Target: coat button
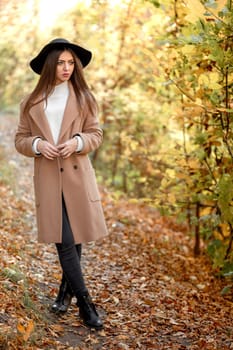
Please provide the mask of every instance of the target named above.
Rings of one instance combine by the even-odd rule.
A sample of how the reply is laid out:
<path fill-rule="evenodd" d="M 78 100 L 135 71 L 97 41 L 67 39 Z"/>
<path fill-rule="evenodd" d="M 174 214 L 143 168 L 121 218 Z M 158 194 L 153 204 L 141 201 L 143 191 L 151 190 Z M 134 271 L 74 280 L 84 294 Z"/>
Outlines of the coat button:
<path fill-rule="evenodd" d="M 62 168 L 60 168 L 60 171 L 63 172 L 65 170 Z"/>
<path fill-rule="evenodd" d="M 75 170 L 79 168 L 77 167 L 79 166 L 75 165 L 73 167 Z"/>

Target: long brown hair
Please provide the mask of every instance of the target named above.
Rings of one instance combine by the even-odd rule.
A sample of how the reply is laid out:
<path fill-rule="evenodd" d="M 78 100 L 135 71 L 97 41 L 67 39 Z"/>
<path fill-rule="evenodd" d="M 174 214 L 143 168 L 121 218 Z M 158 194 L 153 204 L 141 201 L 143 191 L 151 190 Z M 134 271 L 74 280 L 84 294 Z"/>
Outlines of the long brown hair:
<path fill-rule="evenodd" d="M 28 113 L 31 107 L 43 101 L 47 101 L 48 96 L 51 94 L 56 84 L 56 72 L 57 64 L 60 54 L 65 50 L 69 51 L 72 55 L 75 63 L 73 72 L 70 79 L 71 83 L 72 83 L 77 100 L 81 112 L 87 109 L 90 114 L 95 115 L 97 111 L 97 104 L 95 99 L 88 86 L 84 77 L 83 70 L 81 62 L 74 52 L 74 51 L 69 48 L 65 48 L 62 50 L 52 50 L 48 55 L 45 61 L 40 77 L 36 86 L 30 95 L 25 105 L 24 109 L 24 113 Z"/>

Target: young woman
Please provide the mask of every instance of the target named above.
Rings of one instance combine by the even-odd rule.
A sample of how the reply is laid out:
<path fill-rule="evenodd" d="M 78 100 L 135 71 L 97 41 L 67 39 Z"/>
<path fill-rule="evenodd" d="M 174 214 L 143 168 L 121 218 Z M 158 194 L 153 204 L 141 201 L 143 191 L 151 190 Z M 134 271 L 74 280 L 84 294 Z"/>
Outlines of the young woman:
<path fill-rule="evenodd" d="M 98 123 L 96 102 L 86 83 L 83 73 L 83 68 L 88 65 L 92 56 L 91 52 L 62 38 L 57 38 L 48 43 L 30 63 L 32 70 L 40 76 L 37 85 L 30 95 L 24 99 L 20 106 L 20 119 L 15 138 L 16 150 L 25 156 L 34 157 L 34 181 L 35 199 L 38 234 L 38 241 L 45 243 L 55 243 L 63 273 L 58 295 L 52 306 L 52 310 L 58 313 L 67 311 L 73 296 L 76 297 L 80 316 L 86 325 L 100 330 L 103 325 L 90 296 L 83 277 L 80 264 L 81 254 L 81 244 L 98 239 L 106 235 L 107 231 L 96 181 L 94 170 L 88 157 L 88 153 L 98 148 L 102 141 L 102 131 Z"/>

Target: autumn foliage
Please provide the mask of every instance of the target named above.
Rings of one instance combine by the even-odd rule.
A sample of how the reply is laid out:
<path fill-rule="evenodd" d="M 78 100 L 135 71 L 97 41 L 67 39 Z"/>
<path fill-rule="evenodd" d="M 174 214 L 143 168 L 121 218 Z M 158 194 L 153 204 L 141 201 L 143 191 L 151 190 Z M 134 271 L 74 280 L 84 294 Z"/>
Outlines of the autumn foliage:
<path fill-rule="evenodd" d="M 175 2 L 174 25 L 169 35 L 167 52 L 170 64 L 165 67 L 166 76 L 171 85 L 177 88 L 176 102 L 177 106 L 174 111 L 174 118 L 181 131 L 181 142 L 177 142 L 176 151 L 172 153 L 174 166 L 166 171 L 166 175 L 161 182 L 161 193 L 167 195 L 168 201 L 167 205 L 175 211 L 185 215 L 196 236 L 194 251 L 196 255 L 200 253 L 200 236 L 208 245 L 207 249 L 213 261 L 214 266 L 220 269 L 222 274 L 226 276 L 232 276 L 233 270 L 233 247 L 232 166 L 233 162 L 232 143 L 232 92 L 233 72 L 232 67 L 233 57 L 232 46 L 233 14 L 231 1 L 208 1 L 204 2 L 196 1 Z"/>

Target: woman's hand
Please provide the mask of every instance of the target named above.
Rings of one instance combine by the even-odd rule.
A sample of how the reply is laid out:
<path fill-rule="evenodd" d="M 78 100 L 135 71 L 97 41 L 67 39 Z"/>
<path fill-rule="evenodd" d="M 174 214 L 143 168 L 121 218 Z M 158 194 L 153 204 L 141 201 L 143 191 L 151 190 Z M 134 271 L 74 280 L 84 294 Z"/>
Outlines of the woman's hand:
<path fill-rule="evenodd" d="M 64 158 L 64 159 L 69 157 L 72 153 L 76 152 L 77 148 L 77 140 L 76 138 L 72 138 L 64 143 L 57 146 L 57 148 L 61 157 Z"/>
<path fill-rule="evenodd" d="M 46 158 L 50 160 L 54 160 L 52 159 L 59 157 L 60 155 L 57 147 L 54 146 L 48 142 L 43 140 L 39 140 L 37 146 L 38 151 Z"/>

